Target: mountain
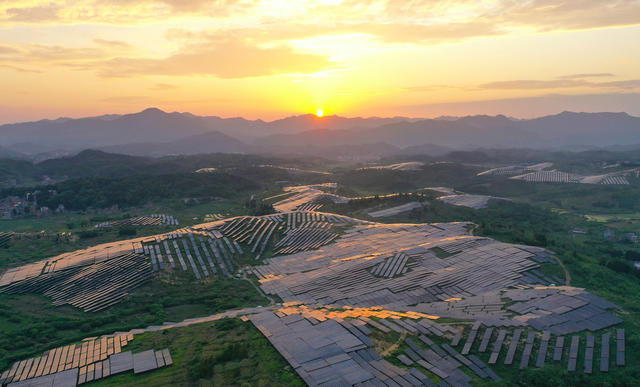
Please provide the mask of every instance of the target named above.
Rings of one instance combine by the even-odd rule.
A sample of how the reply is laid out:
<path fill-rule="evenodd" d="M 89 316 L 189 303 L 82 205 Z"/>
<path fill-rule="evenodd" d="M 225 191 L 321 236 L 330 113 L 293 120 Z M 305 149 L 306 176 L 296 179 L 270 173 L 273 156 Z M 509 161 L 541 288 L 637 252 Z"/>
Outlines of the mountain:
<path fill-rule="evenodd" d="M 0 146 L 0 159 L 5 159 L 3 158 L 12 159 L 26 159 L 27 157 L 25 154 L 18 151 L 12 147 L 11 149 L 9 148 Z"/>
<path fill-rule="evenodd" d="M 163 147 L 155 143 L 167 143 L 193 136 L 216 132 L 220 135 L 230 136 L 243 141 L 253 140 L 273 134 L 284 133 L 288 134 L 325 128 L 334 129 L 342 129 L 354 126 L 372 127 L 388 123 L 409 120 L 405 118 L 347 118 L 330 116 L 320 119 L 312 115 L 302 115 L 269 122 L 258 120 L 253 121 L 242 118 L 222 118 L 214 116 L 201 117 L 188 113 L 168 113 L 156 108 L 149 108 L 138 113 L 119 115 L 106 115 L 76 119 L 66 118 L 0 125 L 0 146 L 19 146 L 30 154 L 55 151 L 78 151 L 84 149 L 92 149 L 133 144 L 149 144 L 147 153 L 154 153 L 153 148 L 159 149 Z M 233 151 L 239 151 L 240 144 L 236 143 Z"/>
<path fill-rule="evenodd" d="M 0 145 L 6 146 L 25 142 L 44 145 L 53 148 L 68 150 L 79 150 L 104 146 L 138 142 L 146 142 L 152 139 L 156 141 L 171 141 L 190 135 L 205 133 L 211 130 L 206 122 L 200 118 L 185 116 L 179 113 L 166 113 L 158 109 L 150 108 L 138 113 L 123 115 L 116 118 L 95 117 L 78 119 L 52 120 L 4 125 L 0 127 Z"/>
<path fill-rule="evenodd" d="M 285 146 L 329 146 L 364 143 L 384 143 L 402 148 L 413 147 L 417 144 L 429 144 L 442 147 L 461 149 L 498 148 L 576 149 L 581 150 L 599 147 L 640 143 L 640 118 L 621 113 L 565 113 L 528 120 L 516 120 L 503 116 L 470 116 L 453 119 L 428 119 L 396 122 L 370 128 L 352 128 L 348 130 L 323 130 L 309 131 L 293 134 L 280 134 L 268 136 L 256 142 L 272 148 L 278 145 Z"/>
<path fill-rule="evenodd" d="M 307 114 L 305 115 L 295 116 L 282 119 L 267 123 L 271 130 L 278 133 L 297 133 L 310 130 L 343 130 L 355 128 L 371 128 L 392 123 L 401 122 L 411 122 L 415 120 L 404 117 L 382 118 L 377 117 L 363 118 L 359 117 L 353 118 L 347 118 L 334 115 L 319 118 L 315 115 Z"/>
<path fill-rule="evenodd" d="M 300 147 L 309 145 L 326 146 L 379 142 L 403 148 L 426 143 L 445 147 L 464 148 L 474 148 L 486 146 L 509 147 L 526 145 L 534 141 L 539 142 L 536 133 L 526 133 L 514 129 L 512 120 L 507 124 L 503 122 L 499 125 L 486 124 L 480 127 L 477 123 L 473 124 L 464 119 L 453 121 L 434 120 L 430 119 L 411 122 L 397 122 L 370 128 L 355 128 L 348 130 L 313 130 L 289 135 L 283 134 L 271 135 L 255 142 L 272 148 L 276 146 L 295 146 Z"/>
<path fill-rule="evenodd" d="M 416 145 L 407 147 L 402 150 L 402 153 L 406 155 L 428 155 L 434 157 L 441 156 L 446 154 L 452 151 L 452 148 L 431 144 L 423 144 L 421 145 Z"/>
<path fill-rule="evenodd" d="M 148 142 L 134 143 L 101 147 L 100 150 L 107 152 L 142 156 L 146 156 L 183 155 L 205 154 L 212 153 L 248 153 L 256 150 L 256 148 L 245 144 L 237 139 L 216 131 L 190 136 L 167 142 Z"/>
<path fill-rule="evenodd" d="M 625 113 L 578 113 L 565 111 L 559 114 L 518 122 L 518 127 L 525 131 L 535 131 L 542 137 L 559 144 L 591 146 L 600 146 L 623 145 L 640 142 L 640 118 L 631 116 Z"/>
<path fill-rule="evenodd" d="M 127 175 L 141 173 L 151 165 L 151 161 L 142 157 L 137 157 L 118 154 L 112 154 L 94 150 L 85 150 L 75 155 L 53 159 L 46 160 L 36 164 L 38 171 L 43 174 L 54 177 L 84 177 L 93 176 L 112 177 L 122 175 Z"/>
<path fill-rule="evenodd" d="M 441 117 L 434 119 L 411 119 L 403 117 L 381 118 L 348 118 L 336 116 L 317 117 L 313 115 L 300 115 L 273 121 L 249 120 L 242 118 L 222 118 L 214 116 L 198 116 L 188 113 L 168 113 L 155 108 L 150 108 L 137 113 L 121 115 L 108 115 L 76 119 L 66 118 L 4 125 L 0 126 L 0 147 L 4 147 L 6 156 L 18 159 L 22 153 L 40 161 L 53 155 L 72 154 L 85 149 L 96 149 L 133 155 L 159 156 L 173 154 L 192 154 L 217 152 L 234 153 L 282 153 L 325 155 L 331 154 L 341 158 L 353 156 L 359 159 L 365 152 L 380 152 L 385 155 L 395 152 L 404 154 L 422 152 L 435 155 L 451 149 L 504 148 L 521 148 L 581 150 L 640 143 L 640 118 L 621 113 L 577 113 L 567 112 L 533 119 L 519 120 L 500 115 L 492 116 Z"/>

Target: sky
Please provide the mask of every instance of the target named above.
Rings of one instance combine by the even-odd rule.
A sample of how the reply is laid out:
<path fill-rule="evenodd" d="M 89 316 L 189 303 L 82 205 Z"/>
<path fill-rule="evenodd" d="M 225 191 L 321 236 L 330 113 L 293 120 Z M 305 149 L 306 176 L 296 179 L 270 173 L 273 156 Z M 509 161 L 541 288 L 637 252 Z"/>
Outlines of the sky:
<path fill-rule="evenodd" d="M 291 0 L 254 1 L 236 0 L 0 0 L 0 123 L 53 118 L 136 112 L 148 107 L 205 115 L 271 119 L 323 110 L 325 115 L 434 117 L 446 115 L 497 114 L 528 118 L 564 111 L 623 111 L 640 116 L 640 0 L 597 0 Z"/>

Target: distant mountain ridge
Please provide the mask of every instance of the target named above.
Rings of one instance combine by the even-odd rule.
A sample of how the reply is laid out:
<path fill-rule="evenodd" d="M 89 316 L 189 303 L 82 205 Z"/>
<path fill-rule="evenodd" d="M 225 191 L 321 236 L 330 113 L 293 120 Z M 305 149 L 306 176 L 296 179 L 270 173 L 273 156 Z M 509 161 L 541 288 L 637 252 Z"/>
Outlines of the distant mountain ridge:
<path fill-rule="evenodd" d="M 496 116 L 483 115 L 429 119 L 398 117 L 347 118 L 338 116 L 327 116 L 320 118 L 308 114 L 270 121 L 204 116 L 176 112 L 168 113 L 156 108 L 149 108 L 137 113 L 120 115 L 107 115 L 75 119 L 66 118 L 0 125 L 0 153 L 13 158 L 44 153 L 77 152 L 84 149 L 100 149 L 105 151 L 135 155 L 153 156 L 223 152 L 228 153 L 305 153 L 309 151 L 321 155 L 324 149 L 331 149 L 331 153 L 348 152 L 367 153 L 367 145 L 371 152 L 401 152 L 406 147 L 412 152 L 441 153 L 451 149 L 504 148 L 523 147 L 541 149 L 589 149 L 640 144 L 640 118 L 623 113 L 579 113 L 567 112 L 533 119 L 519 120 L 500 115 Z"/>

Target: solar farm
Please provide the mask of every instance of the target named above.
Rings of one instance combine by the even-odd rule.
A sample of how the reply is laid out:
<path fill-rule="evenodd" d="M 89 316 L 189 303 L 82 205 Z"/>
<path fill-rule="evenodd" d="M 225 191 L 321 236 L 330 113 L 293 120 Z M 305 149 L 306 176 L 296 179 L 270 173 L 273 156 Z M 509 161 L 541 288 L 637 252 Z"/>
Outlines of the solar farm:
<path fill-rule="evenodd" d="M 599 175 L 583 175 L 565 172 L 554 169 L 550 169 L 553 164 L 547 162 L 529 166 L 510 166 L 495 168 L 478 173 L 478 176 L 501 176 L 516 180 L 521 180 L 526 182 L 541 183 L 571 183 L 590 184 L 613 185 L 630 185 L 628 177 L 638 177 L 639 170 L 637 168 L 617 171 Z"/>
<path fill-rule="evenodd" d="M 285 212 L 297 210 L 313 211 L 322 208 L 322 201 L 328 200 L 334 203 L 345 203 L 349 201 L 349 198 L 344 197 L 327 192 L 329 190 L 335 189 L 337 185 L 334 183 L 319 184 L 304 186 L 293 186 L 284 188 L 285 193 L 292 193 L 290 197 L 279 201 L 274 204 L 274 209 L 279 212 Z"/>
<path fill-rule="evenodd" d="M 382 210 L 371 212 L 367 214 L 373 218 L 390 217 L 422 207 L 425 204 L 418 202 L 412 202 L 397 206 Z"/>
<path fill-rule="evenodd" d="M 124 350 L 127 345 L 134 337 L 132 333 L 112 335 L 86 339 L 80 343 L 55 348 L 39 356 L 14 363 L 10 369 L 4 371 L 0 377 L 0 383 L 12 386 L 66 386 L 79 385 L 95 381 L 125 372 L 132 371 L 136 374 L 150 371 L 174 364 L 169 349 L 152 350 L 136 353 Z"/>
<path fill-rule="evenodd" d="M 603 373 L 625 365 L 625 333 L 619 315 L 622 308 L 586 290 L 565 284 L 567 279 L 545 273 L 545 267 L 557 265 L 552 252 L 540 247 L 511 244 L 472 235 L 469 222 L 422 224 L 386 224 L 317 211 L 317 199 L 347 200 L 321 190 L 332 187 L 305 186 L 286 189 L 293 195 L 274 203 L 278 213 L 261 216 L 242 216 L 220 219 L 155 235 L 99 245 L 8 270 L 0 276 L 0 294 L 43 294 L 55 305 L 69 304 L 88 313 L 97 313 L 123 301 L 138 288 L 162 275 L 183 272 L 195 281 L 215 281 L 222 277 L 242 281 L 249 274 L 262 293 L 274 301 L 270 305 L 155 327 L 104 336 L 46 351 L 41 357 L 19 360 L 0 374 L 3 385 L 73 385 L 86 383 L 130 370 L 137 374 L 173 364 L 168 349 L 149 350 L 142 353 L 122 352 L 122 348 L 138 334 L 151 330 L 172 329 L 215 319 L 240 316 L 255 326 L 268 340 L 305 383 L 311 386 L 371 386 L 472 385 L 474 380 L 501 381 L 500 367 L 541 368 L 548 364 L 560 364 L 570 372 Z M 450 204 L 484 208 L 490 197 L 456 194 L 439 198 Z M 414 202 L 369 214 L 372 218 L 390 216 L 415 208 Z M 382 337 L 395 341 L 397 349 L 389 352 L 379 346 Z"/>
<path fill-rule="evenodd" d="M 414 171 L 419 170 L 426 165 L 422 162 L 413 161 L 411 162 L 405 162 L 393 164 L 386 165 L 372 166 L 364 168 L 365 169 L 378 169 L 387 170 L 410 171 Z"/>
<path fill-rule="evenodd" d="M 476 209 L 480 209 L 485 208 L 488 206 L 490 200 L 495 199 L 500 199 L 485 195 L 458 194 L 454 194 L 452 195 L 447 195 L 439 197 L 438 200 L 440 200 L 451 205 L 468 207 Z"/>
<path fill-rule="evenodd" d="M 179 223 L 177 219 L 170 215 L 160 214 L 153 214 L 149 216 L 136 217 L 115 221 L 109 221 L 100 223 L 93 226 L 96 228 L 114 228 L 132 226 L 136 227 L 141 226 L 166 225 L 178 225 Z"/>

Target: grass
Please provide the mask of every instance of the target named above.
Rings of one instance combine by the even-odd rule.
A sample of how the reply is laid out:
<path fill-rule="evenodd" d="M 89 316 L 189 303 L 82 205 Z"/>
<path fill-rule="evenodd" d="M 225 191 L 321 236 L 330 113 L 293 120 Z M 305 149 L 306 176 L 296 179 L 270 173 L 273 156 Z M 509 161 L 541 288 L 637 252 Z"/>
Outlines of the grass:
<path fill-rule="evenodd" d="M 304 386 L 304 383 L 286 361 L 259 331 L 249 322 L 243 322 L 238 319 L 224 319 L 211 323 L 206 323 L 185 327 L 137 335 L 127 348 L 135 353 L 150 349 L 157 349 L 169 348 L 174 364 L 170 366 L 139 375 L 135 375 L 131 372 L 106 378 L 91 384 L 93 386 L 149 386 L 172 385 L 228 386 L 232 385 L 243 386 Z"/>
<path fill-rule="evenodd" d="M 436 246 L 430 249 L 438 258 L 443 259 L 447 258 L 453 255 L 455 255 L 455 253 L 450 253 L 446 251 L 441 248 Z"/>

